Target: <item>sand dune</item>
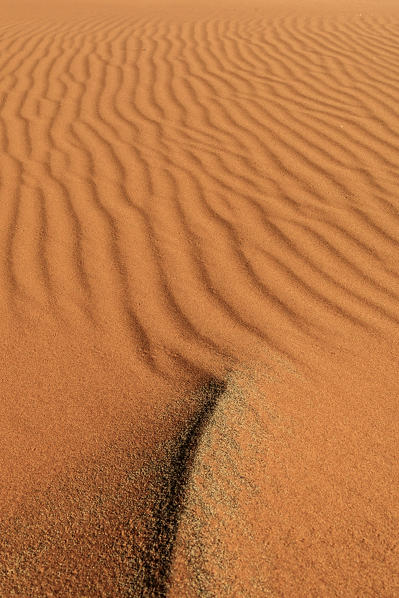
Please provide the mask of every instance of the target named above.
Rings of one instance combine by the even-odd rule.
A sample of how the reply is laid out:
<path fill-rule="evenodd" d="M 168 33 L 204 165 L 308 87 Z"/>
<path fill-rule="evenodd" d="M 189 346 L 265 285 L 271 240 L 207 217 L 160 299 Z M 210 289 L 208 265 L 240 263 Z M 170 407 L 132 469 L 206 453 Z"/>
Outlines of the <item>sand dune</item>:
<path fill-rule="evenodd" d="M 395 2 L 270 2 L 116 2 L 95 0 L 45 5 L 35 0 L 7 0 L 0 10 L 0 169 L 1 491 L 0 590 L 1 596 L 200 596 L 395 596 L 399 591 L 397 543 L 398 503 L 399 208 L 398 9 Z"/>

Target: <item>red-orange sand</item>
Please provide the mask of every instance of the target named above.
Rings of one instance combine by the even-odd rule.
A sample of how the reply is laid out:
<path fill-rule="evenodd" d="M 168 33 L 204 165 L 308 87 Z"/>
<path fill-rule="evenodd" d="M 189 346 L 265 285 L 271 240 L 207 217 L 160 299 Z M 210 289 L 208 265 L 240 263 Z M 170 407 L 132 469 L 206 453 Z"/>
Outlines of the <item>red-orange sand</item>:
<path fill-rule="evenodd" d="M 0 598 L 61 597 L 352 597 L 395 598 L 399 591 L 399 4 L 389 0 L 303 0 L 223 0 L 77 1 L 2 0 L 0 16 Z"/>

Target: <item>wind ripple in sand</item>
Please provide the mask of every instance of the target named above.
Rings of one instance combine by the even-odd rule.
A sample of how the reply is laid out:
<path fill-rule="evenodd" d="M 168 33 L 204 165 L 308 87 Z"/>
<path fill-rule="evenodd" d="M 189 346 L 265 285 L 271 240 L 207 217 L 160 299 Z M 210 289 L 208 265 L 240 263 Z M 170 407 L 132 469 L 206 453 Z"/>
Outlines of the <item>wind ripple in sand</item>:
<path fill-rule="evenodd" d="M 157 368 L 156 347 L 166 347 L 188 359 L 188 344 L 198 344 L 197 360 L 204 366 L 215 352 L 234 352 L 237 337 L 248 343 L 261 341 L 290 354 L 286 337 L 357 327 L 388 333 L 398 322 L 398 275 L 394 267 L 398 244 L 395 192 L 398 152 L 395 68 L 395 39 L 388 31 L 392 19 L 344 18 L 293 16 L 257 20 L 221 19 L 178 22 L 127 18 L 92 18 L 64 23 L 34 22 L 22 34 L 15 25 L 1 35 L 2 59 L 1 164 L 3 184 L 1 289 L 3 310 L 29 311 L 32 300 L 68 319 L 94 318 L 100 326 L 111 320 L 153 368 Z M 157 315 L 157 328 L 151 325 L 154 311 Z"/>

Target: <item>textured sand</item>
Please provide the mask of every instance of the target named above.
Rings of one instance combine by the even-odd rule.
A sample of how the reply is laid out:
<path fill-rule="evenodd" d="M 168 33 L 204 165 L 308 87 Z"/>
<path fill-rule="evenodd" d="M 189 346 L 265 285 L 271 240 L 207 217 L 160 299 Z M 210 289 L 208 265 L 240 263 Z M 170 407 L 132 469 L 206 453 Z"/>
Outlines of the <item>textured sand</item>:
<path fill-rule="evenodd" d="M 199 596 L 367 596 L 390 598 L 399 595 L 399 196 L 399 5 L 388 0 L 258 1 L 72 1 L 4 0 L 0 14 L 0 597 Z"/>

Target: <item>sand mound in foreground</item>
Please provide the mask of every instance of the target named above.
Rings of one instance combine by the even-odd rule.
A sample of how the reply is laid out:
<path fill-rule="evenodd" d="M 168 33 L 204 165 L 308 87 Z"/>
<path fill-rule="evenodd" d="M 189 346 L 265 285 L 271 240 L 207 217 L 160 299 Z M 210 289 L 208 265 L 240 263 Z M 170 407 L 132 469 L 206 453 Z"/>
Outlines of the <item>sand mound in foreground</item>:
<path fill-rule="evenodd" d="M 176 568 L 171 571 L 172 592 L 249 592 L 253 595 L 394 595 L 398 587 L 397 530 L 397 393 L 399 267 L 398 204 L 398 11 L 396 3 L 360 0 L 349 8 L 344 2 L 264 3 L 166 3 L 54 2 L 51 9 L 33 0 L 2 4 L 0 32 L 0 164 L 1 472 L 0 514 L 10 536 L 1 543 L 0 595 L 132 595 L 150 591 L 160 563 L 142 564 L 152 536 L 144 526 L 153 519 L 166 485 L 158 466 L 170 467 L 170 450 L 203 407 L 198 389 L 216 379 L 225 385 L 231 371 L 249 370 L 262 374 L 253 401 L 266 428 L 258 442 L 266 463 L 256 470 L 249 444 L 232 455 L 233 466 L 207 485 L 198 489 L 208 457 L 201 451 L 187 483 L 187 508 L 176 541 Z M 199 523 L 209 521 L 214 534 L 197 542 L 204 554 L 193 564 L 187 552 L 194 539 L 193 508 L 214 484 L 225 490 L 227 498 L 239 489 L 236 505 L 256 504 L 260 536 L 241 545 L 242 568 L 231 568 L 242 525 L 223 532 L 223 514 L 197 513 Z M 212 438 L 220 446 L 239 425 L 224 417 Z M 225 561 L 214 555 L 219 541 L 224 547 Z M 267 424 L 270 403 L 278 424 Z M 248 472 L 248 484 L 238 482 L 240 470 Z M 261 586 L 250 585 L 258 566 Z M 241 520 L 256 525 L 244 508 Z M 267 373 L 279 369 L 278 383 Z M 136 582 L 143 565 L 148 574 Z M 254 498 L 257 488 L 265 503 Z"/>

